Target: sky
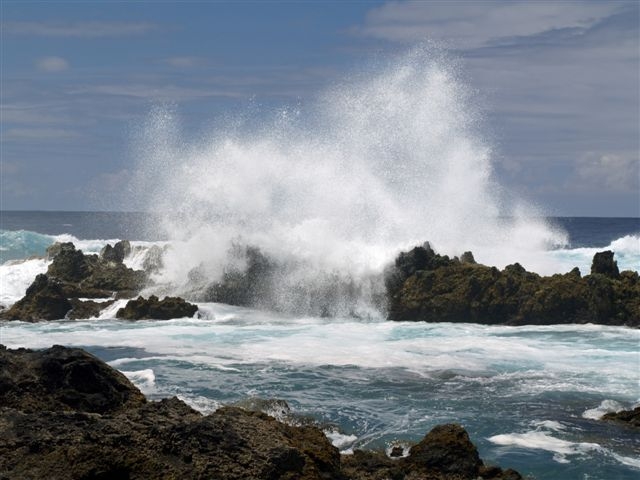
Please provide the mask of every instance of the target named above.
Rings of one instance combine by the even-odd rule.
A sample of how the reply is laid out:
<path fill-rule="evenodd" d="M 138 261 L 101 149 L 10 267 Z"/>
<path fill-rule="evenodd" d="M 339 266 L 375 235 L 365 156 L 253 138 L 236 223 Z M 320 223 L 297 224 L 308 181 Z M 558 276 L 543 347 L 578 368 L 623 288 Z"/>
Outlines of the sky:
<path fill-rule="evenodd" d="M 0 210 L 89 210 L 113 207 L 100 200 L 117 195 L 133 169 L 132 138 L 157 104 L 169 104 L 178 111 L 186 127 L 194 132 L 250 105 L 282 106 L 303 104 L 375 56 L 396 54 L 425 41 L 443 46 L 451 56 L 460 60 L 467 82 L 481 100 L 488 130 L 494 144 L 494 171 L 499 184 L 538 205 L 549 216 L 640 216 L 640 7 L 637 1 L 231 1 L 1 1 Z"/>

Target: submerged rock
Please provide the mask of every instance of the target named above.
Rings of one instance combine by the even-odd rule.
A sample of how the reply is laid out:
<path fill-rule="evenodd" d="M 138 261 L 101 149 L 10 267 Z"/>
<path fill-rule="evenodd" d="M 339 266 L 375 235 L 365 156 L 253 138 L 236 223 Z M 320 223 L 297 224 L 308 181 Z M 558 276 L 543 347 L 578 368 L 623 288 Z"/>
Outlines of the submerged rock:
<path fill-rule="evenodd" d="M 134 300 L 130 300 L 125 307 L 118 310 L 116 314 L 116 318 L 131 320 L 149 319 L 164 320 L 176 318 L 191 317 L 197 312 L 198 308 L 196 305 L 187 302 L 183 299 L 178 297 L 165 297 L 162 301 L 155 296 L 153 295 L 146 299 L 141 296 Z"/>
<path fill-rule="evenodd" d="M 175 397 L 157 402 L 147 402 L 139 391 L 121 374 L 83 350 L 55 346 L 44 351 L 10 350 L 0 347 L 0 478 L 112 479 L 149 480 L 172 478 L 213 478 L 223 480 L 254 480 L 277 479 L 317 480 L 404 479 L 456 480 L 481 477 L 487 480 L 521 480 L 515 471 L 483 466 L 464 429 L 454 425 L 437 427 L 404 458 L 391 460 L 384 453 L 356 451 L 353 455 L 342 456 L 317 427 L 287 425 L 263 413 L 232 407 L 223 407 L 211 415 L 203 416 Z"/>
<path fill-rule="evenodd" d="M 605 414 L 602 418 L 602 420 L 614 422 L 624 424 L 628 426 L 640 429 L 640 406 L 639 406 L 631 410 L 624 410 L 617 412 L 612 412 Z"/>
<path fill-rule="evenodd" d="M 510 265 L 501 270 L 470 262 L 470 256 L 466 255 L 465 262 L 436 254 L 428 244 L 399 255 L 385 273 L 389 318 L 393 320 L 419 320 L 433 322 L 470 322 L 518 325 L 531 324 L 592 323 L 640 327 L 640 279 L 637 272 L 628 271 L 619 274 L 611 251 L 596 254 L 591 274 L 582 278 L 577 268 L 566 274 L 544 277 L 527 271 L 519 264 Z"/>

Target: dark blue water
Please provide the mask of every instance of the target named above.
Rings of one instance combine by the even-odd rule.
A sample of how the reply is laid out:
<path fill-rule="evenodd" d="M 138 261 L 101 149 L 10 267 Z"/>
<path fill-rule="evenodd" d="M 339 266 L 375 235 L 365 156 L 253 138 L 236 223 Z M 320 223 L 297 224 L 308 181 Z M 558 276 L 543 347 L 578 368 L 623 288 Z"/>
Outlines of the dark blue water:
<path fill-rule="evenodd" d="M 67 233 L 81 239 L 105 239 L 114 238 L 151 241 L 168 240 L 166 233 L 156 228 L 160 215 L 146 212 L 66 212 L 44 211 L 0 211 L 0 229 L 13 231 L 18 230 L 27 230 L 44 234 L 55 235 Z M 615 240 L 624 236 L 640 233 L 640 218 L 616 217 L 548 217 L 549 222 L 564 229 L 569 235 L 569 248 L 588 247 L 605 247 Z"/>

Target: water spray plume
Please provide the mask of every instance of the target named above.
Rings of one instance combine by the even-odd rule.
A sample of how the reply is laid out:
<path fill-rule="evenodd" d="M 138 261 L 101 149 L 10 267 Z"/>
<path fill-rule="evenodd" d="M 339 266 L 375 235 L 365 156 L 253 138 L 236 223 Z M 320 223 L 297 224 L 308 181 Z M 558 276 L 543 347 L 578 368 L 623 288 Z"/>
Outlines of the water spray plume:
<path fill-rule="evenodd" d="M 176 242 L 166 257 L 161 283 L 188 285 L 190 272 L 197 266 L 207 279 L 220 279 L 228 265 L 232 245 L 253 245 L 274 261 L 305 264 L 294 276 L 317 276 L 321 271 L 359 278 L 380 271 L 399 251 L 428 240 L 440 254 L 458 255 L 471 249 L 479 262 L 501 267 L 517 261 L 543 273 L 552 266 L 544 265 L 542 252 L 567 240 L 563 234 L 552 229 L 535 210 L 514 198 L 506 199 L 492 172 L 492 146 L 481 132 L 481 113 L 474 103 L 470 90 L 460 79 L 459 67 L 440 52 L 427 48 L 418 48 L 371 73 L 355 77 L 324 92 L 304 110 L 283 110 L 260 128 L 243 130 L 240 121 L 197 142 L 184 142 L 172 109 L 159 108 L 152 111 L 143 139 L 134 191 L 145 193 L 144 202 L 150 210 L 164 212 L 160 227 Z"/>

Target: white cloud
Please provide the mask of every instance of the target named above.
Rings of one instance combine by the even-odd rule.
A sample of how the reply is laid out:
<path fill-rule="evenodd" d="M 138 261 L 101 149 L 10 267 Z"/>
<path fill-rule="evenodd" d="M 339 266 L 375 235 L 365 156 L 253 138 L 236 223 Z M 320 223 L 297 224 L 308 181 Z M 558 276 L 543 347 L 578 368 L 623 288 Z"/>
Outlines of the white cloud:
<path fill-rule="evenodd" d="M 88 38 L 103 37 L 115 37 L 131 35 L 140 35 L 148 33 L 158 29 L 158 26 L 147 22 L 115 22 L 93 21 L 86 21 L 82 22 L 66 22 L 62 23 L 44 22 L 7 22 L 2 25 L 2 34 L 27 35 L 57 37 L 84 37 Z"/>
<path fill-rule="evenodd" d="M 371 37 L 394 42 L 411 43 L 428 39 L 446 42 L 450 47 L 466 49 L 499 44 L 509 38 L 535 35 L 554 30 L 569 28 L 588 28 L 604 18 L 616 12 L 622 5 L 618 2 L 603 2 L 599 3 L 583 1 L 563 2 L 552 2 L 456 1 L 403 2 L 393 1 L 371 10 L 367 15 L 363 24 L 352 29 L 352 33 L 362 36 Z"/>
<path fill-rule="evenodd" d="M 36 67 L 41 71 L 51 73 L 55 73 L 64 71 L 69 68 L 69 62 L 65 59 L 61 57 L 55 56 L 50 56 L 41 58 L 36 61 Z"/>
<path fill-rule="evenodd" d="M 586 155 L 576 164 L 575 171 L 575 182 L 581 187 L 611 190 L 621 192 L 640 191 L 640 160 L 637 156 L 621 154 L 595 154 L 591 153 Z"/>

